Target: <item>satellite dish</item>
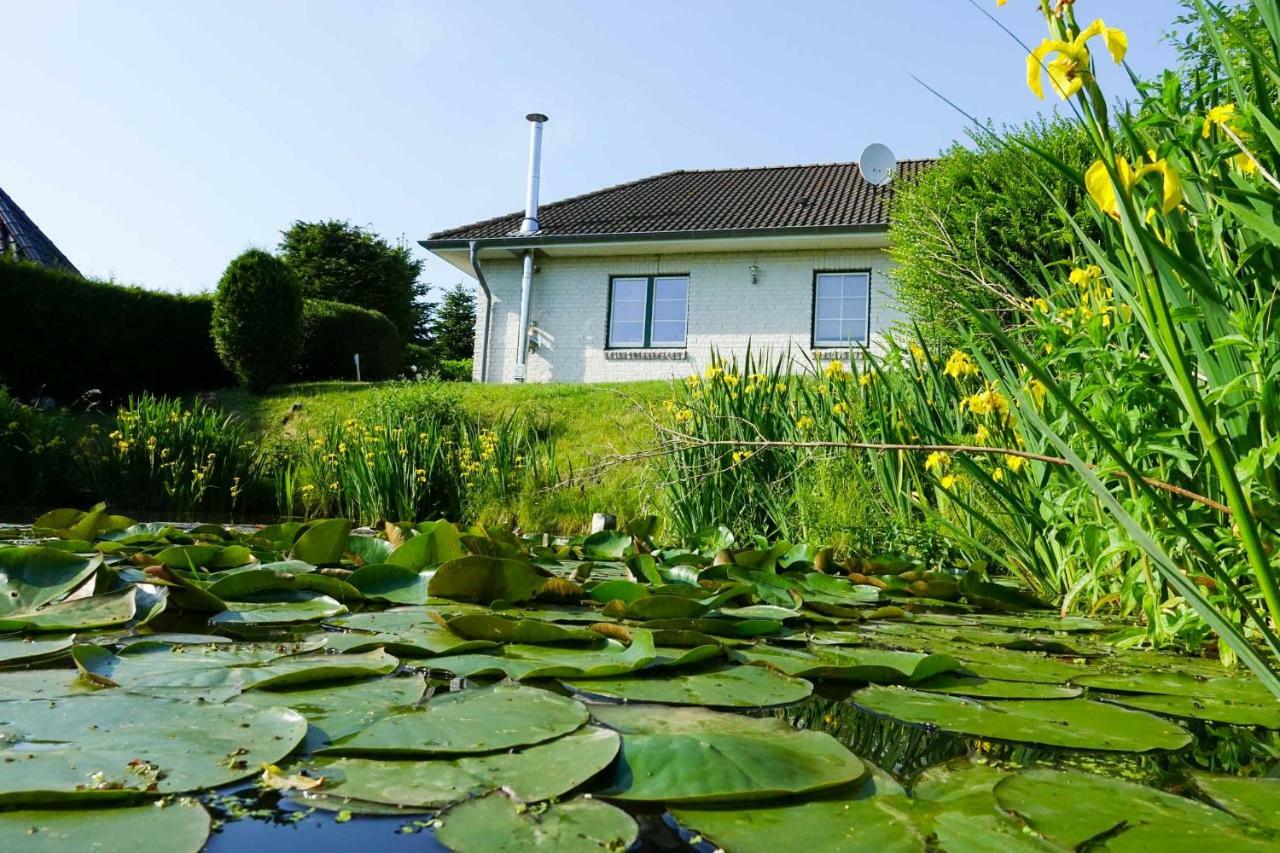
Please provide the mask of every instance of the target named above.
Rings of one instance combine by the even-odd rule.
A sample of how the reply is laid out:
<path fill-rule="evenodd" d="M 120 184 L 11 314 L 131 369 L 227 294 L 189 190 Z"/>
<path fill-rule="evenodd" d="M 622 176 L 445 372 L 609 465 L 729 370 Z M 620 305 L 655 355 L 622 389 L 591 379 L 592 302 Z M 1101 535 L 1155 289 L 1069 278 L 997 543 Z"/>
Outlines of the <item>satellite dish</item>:
<path fill-rule="evenodd" d="M 873 185 L 879 187 L 887 185 L 892 179 L 895 173 L 897 162 L 893 153 L 885 144 L 873 143 L 863 151 L 859 160 L 860 173 L 864 180 Z"/>

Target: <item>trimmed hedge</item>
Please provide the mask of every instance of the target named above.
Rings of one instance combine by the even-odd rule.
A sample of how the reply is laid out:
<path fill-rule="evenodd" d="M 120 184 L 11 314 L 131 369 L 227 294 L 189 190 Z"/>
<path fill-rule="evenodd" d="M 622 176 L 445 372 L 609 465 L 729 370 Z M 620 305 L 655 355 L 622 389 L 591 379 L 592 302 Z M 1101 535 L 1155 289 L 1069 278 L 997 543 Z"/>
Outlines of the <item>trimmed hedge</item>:
<path fill-rule="evenodd" d="M 361 354 L 361 378 L 370 381 L 389 379 L 398 375 L 403 363 L 404 349 L 397 327 L 381 312 L 333 301 L 308 299 L 303 302 L 302 341 L 295 374 L 301 379 L 355 379 L 354 354 Z"/>
<path fill-rule="evenodd" d="M 212 301 L 207 295 L 185 296 L 85 279 L 71 272 L 0 258 L 0 384 L 7 385 L 13 394 L 24 397 L 42 394 L 70 403 L 91 389 L 98 389 L 108 401 L 145 391 L 170 394 L 225 387 L 235 382 L 219 361 L 211 336 Z"/>
<path fill-rule="evenodd" d="M 471 382 L 473 375 L 473 359 L 449 359 L 441 360 L 436 368 L 436 373 L 441 380 L 451 382 Z"/>
<path fill-rule="evenodd" d="M 259 249 L 249 249 L 233 259 L 222 276 L 214 300 L 212 334 L 218 352 L 223 362 L 249 390 L 260 393 L 275 384 L 286 381 L 300 348 L 303 301 L 301 285 L 293 271 L 277 257 Z"/>

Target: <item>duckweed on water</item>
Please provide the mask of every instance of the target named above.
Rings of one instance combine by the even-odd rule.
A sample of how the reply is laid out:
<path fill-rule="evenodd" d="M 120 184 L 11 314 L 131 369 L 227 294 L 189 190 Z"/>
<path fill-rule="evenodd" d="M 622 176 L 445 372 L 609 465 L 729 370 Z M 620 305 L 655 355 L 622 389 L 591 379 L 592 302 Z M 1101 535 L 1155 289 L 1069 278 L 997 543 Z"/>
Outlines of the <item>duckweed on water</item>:
<path fill-rule="evenodd" d="M 331 832 L 343 823 L 393 833 L 387 814 L 453 850 L 621 850 L 659 833 L 665 846 L 713 843 L 732 852 L 794 848 L 866 850 L 1068 849 L 1087 843 L 1117 850 L 1211 843 L 1219 850 L 1261 850 L 1278 843 L 1273 781 L 1223 773 L 1211 745 L 1223 730 L 1232 733 L 1235 766 L 1261 770 L 1280 723 L 1277 701 L 1253 679 L 1172 654 L 1116 651 L 1103 638 L 1120 626 L 1049 616 L 1022 592 L 1027 612 L 984 613 L 994 580 L 957 577 L 948 601 L 925 600 L 898 583 L 856 584 L 842 566 L 818 572 L 811 549 L 775 542 L 703 553 L 657 547 L 652 524 L 562 543 L 434 522 L 355 531 L 341 519 L 241 530 L 132 523 L 98 508 L 44 515 L 21 543 L 0 547 L 0 691 L 0 848 L 78 851 L 89 837 L 111 850 L 199 850 L 225 821 L 301 825 L 327 813 Z M 886 560 L 884 578 L 911 569 Z"/>

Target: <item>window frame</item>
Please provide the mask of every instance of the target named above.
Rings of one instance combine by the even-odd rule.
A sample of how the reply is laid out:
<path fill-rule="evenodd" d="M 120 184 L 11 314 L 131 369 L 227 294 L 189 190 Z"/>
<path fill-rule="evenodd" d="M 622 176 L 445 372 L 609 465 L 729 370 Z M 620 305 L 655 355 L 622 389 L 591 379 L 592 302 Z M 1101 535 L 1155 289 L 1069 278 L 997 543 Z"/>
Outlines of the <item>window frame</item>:
<path fill-rule="evenodd" d="M 682 272 L 651 274 L 614 274 L 609 276 L 606 306 L 605 329 L 605 351 L 628 350 L 683 350 L 687 349 L 690 274 Z M 646 282 L 643 344 L 614 344 L 612 338 L 612 325 L 614 305 L 615 283 L 619 280 L 642 280 Z M 684 279 L 685 289 L 683 328 L 683 342 L 679 344 L 662 343 L 654 345 L 653 338 L 655 283 L 656 279 Z"/>
<path fill-rule="evenodd" d="M 852 269 L 814 269 L 811 281 L 811 335 L 810 339 L 811 349 L 824 349 L 847 348 L 852 344 L 866 346 L 870 345 L 871 333 L 871 307 L 873 288 L 873 271 L 869 268 L 856 268 Z M 867 279 L 867 291 L 865 321 L 865 339 L 861 341 L 844 341 L 837 343 L 820 343 L 817 336 L 818 280 L 821 275 L 865 275 Z"/>

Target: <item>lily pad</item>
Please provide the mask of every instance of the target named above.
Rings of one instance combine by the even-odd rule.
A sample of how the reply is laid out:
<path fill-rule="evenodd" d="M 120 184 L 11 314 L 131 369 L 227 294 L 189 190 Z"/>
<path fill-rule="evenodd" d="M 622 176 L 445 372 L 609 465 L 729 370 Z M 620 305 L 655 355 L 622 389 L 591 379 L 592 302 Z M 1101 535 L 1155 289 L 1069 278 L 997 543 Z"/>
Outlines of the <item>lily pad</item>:
<path fill-rule="evenodd" d="M 326 624 L 350 630 L 346 633 L 329 634 L 328 648 L 344 651 L 363 651 L 381 647 L 394 654 L 409 657 L 428 657 L 451 654 L 463 654 L 495 648 L 499 644 L 486 640 L 467 640 L 439 625 L 423 610 L 393 610 L 368 612 L 343 616 L 329 620 Z"/>
<path fill-rule="evenodd" d="M 352 525 L 350 521 L 343 519 L 328 519 L 314 522 L 298 537 L 289 554 L 291 559 L 300 560 L 317 566 L 336 564 L 341 561 Z"/>
<path fill-rule="evenodd" d="M 121 625 L 129 622 L 139 615 L 139 600 L 143 601 L 144 605 L 163 606 L 163 599 L 146 593 L 140 586 L 134 585 L 110 593 L 60 601 L 37 610 L 15 611 L 0 615 L 0 630 L 21 630 L 33 632 L 62 632 Z"/>
<path fill-rule="evenodd" d="M 945 673 L 912 684 L 916 689 L 939 693 L 977 698 L 1044 700 L 1076 698 L 1084 692 L 1081 688 L 1064 685 L 1019 681 L 1005 681 Z"/>
<path fill-rule="evenodd" d="M 231 694 L 254 689 L 277 689 L 311 683 L 390 674 L 398 665 L 398 660 L 382 651 L 359 654 L 317 654 L 283 655 L 275 647 L 189 647 L 155 643 L 136 643 L 114 654 L 98 646 L 78 645 L 71 651 L 77 667 L 97 684 L 157 695 L 196 698 L 199 690 L 224 689 Z"/>
<path fill-rule="evenodd" d="M 1063 684 L 1089 672 L 1087 668 L 1063 662 L 1040 654 L 989 647 L 963 646 L 947 646 L 947 652 L 973 674 L 990 679 Z"/>
<path fill-rule="evenodd" d="M 6 622 L 20 614 L 28 614 L 60 598 L 82 583 L 97 570 L 102 561 L 101 557 L 87 558 L 55 549 L 37 546 L 0 549 L 0 623 Z"/>
<path fill-rule="evenodd" d="M 884 683 L 911 683 L 943 673 L 961 669 L 960 664 L 948 655 L 931 655 L 871 648 L 846 648 L 814 647 L 807 651 L 757 645 L 750 648 L 732 651 L 732 656 L 738 659 L 761 663 L 778 669 L 790 675 L 838 681 Z"/>
<path fill-rule="evenodd" d="M 192 801 L 179 801 L 158 808 L 153 805 L 92 809 L 23 810 L 0 813 L 0 848 L 9 853 L 47 853 L 51 850 L 88 851 L 95 853 L 197 853 L 203 848 L 210 831 L 210 817 L 202 806 Z"/>
<path fill-rule="evenodd" d="M 601 635 L 585 628 L 560 626 L 552 622 L 530 619 L 514 619 L 492 614 L 472 614 L 457 616 L 446 620 L 448 629 L 459 636 L 469 640 L 485 640 L 495 643 L 509 643 L 539 645 L 543 644 L 566 643 L 599 642 Z"/>
<path fill-rule="evenodd" d="M 1096 672 L 1082 674 L 1072 679 L 1073 683 L 1090 688 L 1117 692 L 1191 697 L 1259 704 L 1275 704 L 1278 700 L 1258 680 L 1247 678 L 1220 677 L 1204 679 L 1175 672 L 1141 672 Z"/>
<path fill-rule="evenodd" d="M 812 693 L 812 685 L 803 679 L 793 678 L 759 666 L 731 666 L 701 672 L 669 673 L 654 677 L 632 677 L 562 682 L 572 689 L 589 694 L 627 701 L 726 708 L 764 707 L 788 704 L 802 700 Z"/>
<path fill-rule="evenodd" d="M 639 831 L 635 822 L 627 813 L 606 803 L 584 798 L 553 804 L 541 809 L 529 809 L 499 791 L 456 806 L 440 816 L 436 836 L 440 842 L 458 853 L 477 851 L 488 853 L 507 851 L 548 850 L 557 853 L 584 853 L 625 850 L 636 840 Z"/>
<path fill-rule="evenodd" d="M 872 686 L 855 693 L 853 699 L 858 708 L 908 724 L 927 725 L 948 732 L 989 739 L 1037 744 L 1044 746 L 1106 751 L 1139 752 L 1180 749 L 1191 742 L 1191 736 L 1180 726 L 1152 715 L 1086 699 L 1038 700 L 978 700 L 895 687 Z"/>
<path fill-rule="evenodd" d="M 1272 729 L 1280 729 L 1280 702 L 1273 700 L 1266 704 L 1259 704 L 1221 699 L 1210 696 L 1195 697 L 1176 695 L 1117 695 L 1099 696 L 1116 704 L 1162 715 L 1242 726 L 1261 726 Z"/>
<path fill-rule="evenodd" d="M 31 638 L 0 639 L 0 668 L 34 664 L 49 661 L 60 657 L 70 650 L 74 639 L 69 636 L 43 640 Z"/>
<path fill-rule="evenodd" d="M 237 703 L 194 705 L 178 701 L 115 692 L 59 699 L 8 702 L 0 706 L 0 758 L 9 767 L 21 767 L 21 772 L 0 773 L 0 802 L 8 806 L 41 806 L 81 800 L 111 800 L 212 788 L 252 775 L 264 764 L 276 763 L 296 747 L 306 733 L 306 720 L 294 711 L 278 707 L 259 709 Z"/>
<path fill-rule="evenodd" d="M 1245 821 L 1280 833 L 1280 810 L 1276 807 L 1280 800 L 1280 778 L 1253 778 L 1215 775 L 1206 773 L 1194 773 L 1193 778 L 1198 789 L 1208 800 L 1228 812 Z"/>
<path fill-rule="evenodd" d="M 551 574 L 525 561 L 473 555 L 450 560 L 439 567 L 429 581 L 429 592 L 433 596 L 484 603 L 489 603 L 499 600 L 514 602 L 532 600 Z"/>
<path fill-rule="evenodd" d="M 354 757 L 324 758 L 310 765 L 314 775 L 325 776 L 324 792 L 335 797 L 407 808 L 434 809 L 503 787 L 524 802 L 534 802 L 558 797 L 578 787 L 614 761 L 621 743 L 617 732 L 588 725 L 563 737 L 514 751 L 455 758 L 397 760 Z M 360 804 L 345 801 L 331 806 L 360 810 Z"/>
<path fill-rule="evenodd" d="M 327 618 L 346 612 L 346 606 L 328 596 L 311 593 L 300 592 L 296 593 L 281 593 L 276 601 L 239 602 L 228 603 L 229 609 L 215 614 L 209 620 L 211 624 L 220 625 L 255 624 L 282 624 L 303 622 Z"/>
<path fill-rule="evenodd" d="M 390 563 L 368 564 L 358 569 L 348 578 L 348 582 L 367 598 L 396 604 L 415 605 L 425 604 L 429 597 L 428 588 L 428 577 L 419 571 Z"/>
<path fill-rule="evenodd" d="M 1022 817 L 1032 829 L 1059 845 L 1072 849 L 1104 837 L 1107 849 L 1120 851 L 1273 850 L 1274 841 L 1251 832 L 1245 823 L 1205 804 L 1127 781 L 1073 771 L 1034 769 L 1021 771 L 998 783 L 993 790 L 999 806 Z"/>
<path fill-rule="evenodd" d="M 866 765 L 828 734 L 811 730 L 799 731 L 777 718 L 754 718 L 696 708 L 640 705 L 592 706 L 593 717 L 623 734 L 623 747 L 610 787 L 600 795 L 620 800 L 677 804 L 765 800 L 823 790 L 860 781 L 870 773 Z"/>
<path fill-rule="evenodd" d="M 650 632 L 637 628 L 633 633 L 633 641 L 628 647 L 615 640 L 607 640 L 592 648 L 569 648 L 550 646 L 511 645 L 501 646 L 500 654 L 454 655 L 433 659 L 431 665 L 462 677 L 501 675 L 520 681 L 548 678 L 606 678 L 633 672 L 654 662 L 657 654 Z"/>
<path fill-rule="evenodd" d="M 241 694 L 234 701 L 262 708 L 277 706 L 290 708 L 306 718 L 309 728 L 303 746 L 304 751 L 313 751 L 361 731 L 397 708 L 412 705 L 420 701 L 426 690 L 425 680 L 419 675 L 401 678 L 378 678 L 344 684 L 279 692 L 258 691 Z"/>
<path fill-rule="evenodd" d="M 456 528 L 448 522 L 442 521 L 427 523 L 419 526 L 419 533 L 396 547 L 386 559 L 387 563 L 419 571 L 465 556 L 466 552 Z"/>
<path fill-rule="evenodd" d="M 587 710 L 580 702 L 540 689 L 520 685 L 500 684 L 495 686 L 437 695 L 425 704 L 391 714 L 358 733 L 328 748 L 328 753 L 356 755 L 434 756 L 448 754 L 486 753 L 544 742 L 576 730 L 588 720 Z"/>

